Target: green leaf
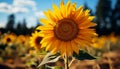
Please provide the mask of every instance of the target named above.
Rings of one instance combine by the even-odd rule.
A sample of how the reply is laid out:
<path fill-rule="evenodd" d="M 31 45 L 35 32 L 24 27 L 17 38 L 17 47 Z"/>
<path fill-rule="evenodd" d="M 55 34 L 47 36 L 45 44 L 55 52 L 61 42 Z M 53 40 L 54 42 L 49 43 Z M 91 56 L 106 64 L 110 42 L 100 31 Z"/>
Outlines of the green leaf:
<path fill-rule="evenodd" d="M 12 50 L 15 50 L 17 48 L 13 45 L 10 46 Z"/>
<path fill-rule="evenodd" d="M 60 55 L 58 54 L 53 55 L 52 53 L 48 53 L 43 59 L 42 62 L 37 66 L 39 67 L 43 65 L 48 63 L 52 63 L 58 61 L 60 57 Z"/>
<path fill-rule="evenodd" d="M 5 50 L 5 49 L 7 46 L 8 45 L 2 44 L 0 46 L 0 50 Z"/>
<path fill-rule="evenodd" d="M 54 69 L 63 69 L 63 68 L 59 66 L 55 66 Z"/>
<path fill-rule="evenodd" d="M 75 53 L 74 51 L 73 56 L 74 57 L 79 60 L 86 60 L 84 59 L 90 60 L 97 59 L 88 53 L 82 50 L 79 50 L 79 54 Z"/>
<path fill-rule="evenodd" d="M 3 62 L 3 58 L 1 56 L 0 58 L 0 62 Z"/>

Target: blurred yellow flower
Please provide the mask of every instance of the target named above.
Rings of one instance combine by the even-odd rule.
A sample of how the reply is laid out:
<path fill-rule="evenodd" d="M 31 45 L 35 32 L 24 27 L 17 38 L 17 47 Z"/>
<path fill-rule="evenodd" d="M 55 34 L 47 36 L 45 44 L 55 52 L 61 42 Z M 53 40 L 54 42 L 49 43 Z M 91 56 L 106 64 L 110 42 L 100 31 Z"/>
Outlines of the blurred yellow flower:
<path fill-rule="evenodd" d="M 39 32 L 32 33 L 32 36 L 30 38 L 30 45 L 36 49 L 37 50 L 38 50 L 42 47 L 41 46 L 40 42 L 42 38 L 39 34 Z"/>
<path fill-rule="evenodd" d="M 108 37 L 113 44 L 116 44 L 117 40 L 118 40 L 114 33 L 111 33 L 109 37 L 108 35 Z"/>
<path fill-rule="evenodd" d="M 33 50 L 29 50 L 29 54 L 32 54 L 36 51 Z"/>
<path fill-rule="evenodd" d="M 10 45 L 15 41 L 16 37 L 16 35 L 14 34 L 8 34 L 4 35 L 3 39 L 3 43 L 6 44 Z"/>
<path fill-rule="evenodd" d="M 41 26 L 40 26 L 36 29 L 41 30 L 40 32 L 41 34 L 39 35 L 44 35 L 42 40 L 41 43 L 42 44 L 41 47 L 46 47 L 47 52 L 48 51 L 51 51 L 53 53 L 60 52 L 62 56 L 72 56 L 73 51 L 74 52 L 78 53 L 80 47 L 91 46 L 93 37 L 94 37 L 98 34 L 96 34 L 94 29 L 92 28 L 90 28 L 96 26 L 96 24 L 92 22 L 91 22 L 94 18 L 94 16 L 89 16 L 89 14 L 90 10 L 87 10 L 83 11 L 83 6 L 81 6 L 78 8 L 76 8 L 76 3 L 71 4 L 71 3 L 69 0 L 66 5 L 65 5 L 63 1 L 60 4 L 60 8 L 54 4 L 53 5 L 53 11 L 49 9 L 47 10 L 49 11 L 44 12 L 45 16 L 48 18 L 45 18 L 47 19 L 43 18 L 39 20 L 45 25 Z"/>
<path fill-rule="evenodd" d="M 30 46 L 29 43 L 30 45 L 29 40 L 30 42 L 30 35 L 25 35 L 25 40 L 26 38 L 24 46 L 25 45 L 26 46 Z"/>
<path fill-rule="evenodd" d="M 20 35 L 17 37 L 17 41 L 15 41 L 19 44 L 25 44 L 26 40 L 26 39 L 24 35 Z"/>
<path fill-rule="evenodd" d="M 105 44 L 107 40 L 107 37 L 105 36 L 101 36 L 103 37 L 95 38 L 93 39 L 94 45 L 93 43 L 93 47 L 97 49 L 101 49 Z"/>

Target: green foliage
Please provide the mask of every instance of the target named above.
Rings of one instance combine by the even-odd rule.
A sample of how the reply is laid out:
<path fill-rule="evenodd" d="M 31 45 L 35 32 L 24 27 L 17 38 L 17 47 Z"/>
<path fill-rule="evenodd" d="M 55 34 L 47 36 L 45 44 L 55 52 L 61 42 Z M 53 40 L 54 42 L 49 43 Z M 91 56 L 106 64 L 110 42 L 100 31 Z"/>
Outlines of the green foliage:
<path fill-rule="evenodd" d="M 32 59 L 27 61 L 26 64 L 29 68 L 31 65 L 36 65 L 34 66 L 38 65 L 34 62 L 36 61 L 33 57 Z"/>
<path fill-rule="evenodd" d="M 0 44 L 0 50 L 6 50 L 4 49 L 8 46 L 5 44 Z"/>
<path fill-rule="evenodd" d="M 63 69 L 63 68 L 59 66 L 55 66 L 54 69 Z"/>
<path fill-rule="evenodd" d="M 88 53 L 82 50 L 79 50 L 79 54 L 75 53 L 74 51 L 73 56 L 74 57 L 79 60 L 86 60 L 84 59 L 90 60 L 97 59 Z"/>

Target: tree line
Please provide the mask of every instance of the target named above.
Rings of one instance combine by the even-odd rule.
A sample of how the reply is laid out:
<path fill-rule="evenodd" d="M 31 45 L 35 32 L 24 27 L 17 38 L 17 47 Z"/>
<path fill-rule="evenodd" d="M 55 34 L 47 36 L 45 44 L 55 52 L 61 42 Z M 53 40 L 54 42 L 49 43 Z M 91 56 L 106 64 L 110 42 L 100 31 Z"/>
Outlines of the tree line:
<path fill-rule="evenodd" d="M 108 35 L 112 32 L 113 32 L 117 35 L 119 35 L 120 33 L 120 0 L 116 0 L 116 3 L 114 8 L 112 8 L 112 0 L 99 0 L 98 4 L 96 8 L 96 12 L 95 16 L 96 14 L 96 19 L 95 20 L 98 25 L 97 25 L 96 29 L 98 34 L 101 35 Z"/>
<path fill-rule="evenodd" d="M 30 34 L 34 31 L 35 27 L 28 28 L 26 24 L 27 24 L 26 20 L 24 18 L 22 22 L 18 22 L 16 26 L 15 25 L 15 15 L 14 14 L 10 14 L 8 17 L 7 23 L 5 27 L 4 28 L 0 28 L 0 30 L 2 33 L 11 32 L 16 34 L 19 35 L 23 34 L 24 35 Z"/>

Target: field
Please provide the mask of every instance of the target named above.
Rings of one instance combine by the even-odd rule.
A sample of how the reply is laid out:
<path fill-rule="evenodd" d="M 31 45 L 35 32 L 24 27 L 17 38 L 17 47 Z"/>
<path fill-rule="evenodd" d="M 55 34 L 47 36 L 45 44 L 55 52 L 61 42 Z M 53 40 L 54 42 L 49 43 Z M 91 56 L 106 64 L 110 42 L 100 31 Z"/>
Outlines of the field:
<path fill-rule="evenodd" d="M 32 36 L 28 35 L 17 35 L 13 33 L 6 33 L 4 34 L 0 34 L 0 69 L 36 69 L 36 68 L 40 62 L 41 64 L 41 62 L 44 57 L 46 53 L 46 52 L 42 51 L 44 50 L 38 51 L 42 53 L 40 54 L 29 44 L 30 38 Z M 120 69 L 120 40 L 120 36 L 116 36 L 113 34 L 112 34 L 108 36 L 102 36 L 97 39 L 95 39 L 95 44 L 93 44 L 93 49 L 90 50 L 89 53 L 97 57 L 97 59 L 93 60 L 79 60 L 75 59 L 72 64 L 71 63 L 70 69 L 101 69 Z M 53 66 L 57 66 L 64 67 L 64 63 L 62 58 L 60 58 L 57 62 L 53 63 L 49 63 L 48 65 Z M 69 61 L 71 60 L 70 58 Z"/>

